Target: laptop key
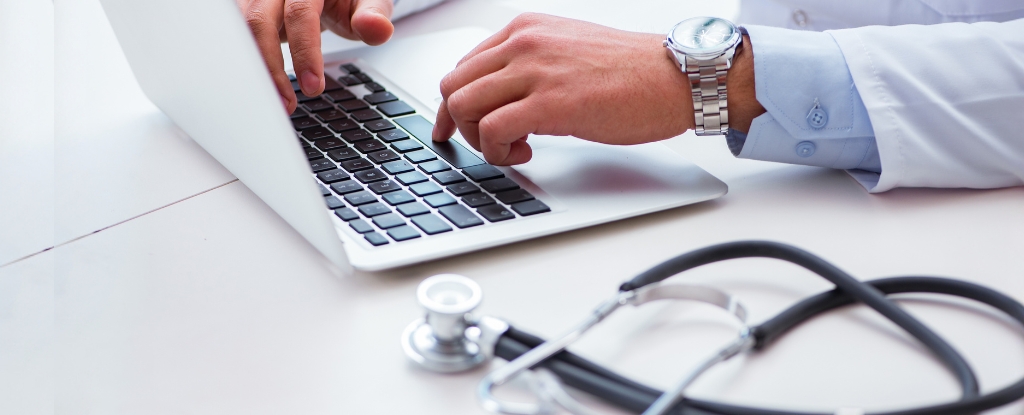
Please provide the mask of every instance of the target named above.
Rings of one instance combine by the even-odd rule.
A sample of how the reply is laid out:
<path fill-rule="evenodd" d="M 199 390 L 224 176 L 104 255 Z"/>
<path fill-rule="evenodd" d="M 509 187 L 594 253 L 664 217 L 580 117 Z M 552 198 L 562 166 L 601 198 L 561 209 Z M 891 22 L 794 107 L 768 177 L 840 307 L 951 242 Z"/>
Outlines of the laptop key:
<path fill-rule="evenodd" d="M 324 197 L 331 195 L 330 190 L 329 190 L 324 186 L 321 184 L 317 183 L 318 186 L 322 194 L 322 196 L 326 196 Z"/>
<path fill-rule="evenodd" d="M 390 174 L 395 175 L 407 172 L 414 170 L 413 166 L 407 162 L 403 160 L 398 160 L 385 163 L 381 166 L 384 171 Z"/>
<path fill-rule="evenodd" d="M 315 126 L 315 127 L 304 129 L 301 134 L 303 138 L 312 141 L 319 139 L 326 138 L 334 136 L 332 132 L 325 128 L 321 126 Z"/>
<path fill-rule="evenodd" d="M 342 101 L 337 103 L 338 107 L 342 109 L 347 112 L 351 112 L 369 108 L 369 106 L 364 102 L 355 98 L 350 100 Z"/>
<path fill-rule="evenodd" d="M 401 186 L 397 183 L 391 180 L 384 180 L 382 181 L 378 181 L 367 185 L 368 189 L 379 195 L 394 191 L 401 190 Z"/>
<path fill-rule="evenodd" d="M 412 192 L 418 196 L 422 197 L 438 193 L 442 191 L 440 187 L 433 183 L 429 182 L 424 182 L 409 186 L 409 188 Z"/>
<path fill-rule="evenodd" d="M 479 182 L 486 180 L 498 178 L 503 178 L 504 174 L 499 170 L 493 166 L 488 164 L 484 164 L 480 165 L 474 166 L 464 168 L 462 171 L 465 175 L 474 181 Z"/>
<path fill-rule="evenodd" d="M 361 191 L 364 189 L 358 182 L 350 180 L 346 180 L 348 181 L 339 182 L 331 184 L 331 189 L 335 192 L 343 195 L 349 193 Z"/>
<path fill-rule="evenodd" d="M 356 219 L 348 222 L 350 227 L 357 232 L 362 234 L 364 233 L 373 232 L 374 228 L 368 223 L 362 219 Z"/>
<path fill-rule="evenodd" d="M 325 110 L 316 112 L 315 115 L 325 122 L 346 118 L 346 116 L 344 112 L 334 108 L 330 108 Z"/>
<path fill-rule="evenodd" d="M 358 85 L 359 84 L 364 83 L 361 80 L 353 75 L 349 75 L 342 77 L 338 80 L 348 86 Z"/>
<path fill-rule="evenodd" d="M 411 219 L 413 223 L 425 233 L 431 235 L 450 231 L 453 229 L 440 218 L 432 214 L 426 214 L 422 215 L 416 216 Z"/>
<path fill-rule="evenodd" d="M 360 125 L 354 121 L 347 118 L 342 119 L 334 120 L 328 123 L 328 127 L 333 131 L 337 133 L 341 133 L 346 131 L 358 129 Z"/>
<path fill-rule="evenodd" d="M 454 198 L 445 193 L 438 193 L 423 198 L 424 202 L 432 207 L 436 208 L 449 205 L 456 204 L 457 202 Z"/>
<path fill-rule="evenodd" d="M 344 70 L 349 74 L 352 74 L 359 73 L 362 71 L 357 66 L 351 63 L 347 63 L 340 66 L 340 68 Z"/>
<path fill-rule="evenodd" d="M 389 117 L 395 117 L 415 113 L 415 110 L 407 104 L 401 101 L 392 101 L 377 105 L 377 109 Z"/>
<path fill-rule="evenodd" d="M 410 162 L 418 164 L 427 161 L 435 160 L 437 158 L 435 154 L 428 150 L 424 149 L 404 154 L 405 158 L 409 160 Z"/>
<path fill-rule="evenodd" d="M 366 183 L 370 183 L 378 181 L 385 180 L 388 178 L 385 174 L 378 169 L 374 168 L 371 169 L 359 171 L 353 174 L 354 177 L 361 182 Z"/>
<path fill-rule="evenodd" d="M 460 228 L 466 228 L 474 226 L 482 225 L 484 222 L 467 208 L 461 205 L 455 204 L 456 205 L 445 206 L 438 209 L 439 213 L 451 222 Z"/>
<path fill-rule="evenodd" d="M 323 153 L 316 149 L 311 147 L 305 147 L 304 150 L 308 160 L 312 160 L 316 159 L 323 158 Z"/>
<path fill-rule="evenodd" d="M 383 131 L 377 134 L 379 138 L 387 142 L 391 142 L 408 139 L 410 137 L 405 132 L 400 130 L 395 129 L 391 130 Z"/>
<path fill-rule="evenodd" d="M 373 163 L 365 159 L 360 158 L 358 159 L 348 160 L 341 163 L 342 168 L 351 173 L 357 171 L 370 169 L 374 167 Z"/>
<path fill-rule="evenodd" d="M 358 209 L 361 214 L 367 217 L 371 217 L 384 214 L 391 213 L 391 210 L 385 205 L 379 202 L 360 206 Z"/>
<path fill-rule="evenodd" d="M 393 228 L 386 230 L 389 236 L 396 241 L 403 241 L 412 239 L 417 238 L 421 236 L 415 229 L 407 225 Z"/>
<path fill-rule="evenodd" d="M 339 208 L 334 210 L 335 215 L 341 219 L 347 222 L 359 218 L 358 214 L 346 207 L 342 207 L 344 208 Z"/>
<path fill-rule="evenodd" d="M 386 102 L 395 101 L 399 99 L 396 96 L 389 92 L 376 92 L 364 96 L 362 99 L 370 104 L 375 105 Z"/>
<path fill-rule="evenodd" d="M 374 82 L 369 82 L 364 84 L 364 88 L 375 93 L 385 91 L 384 87 L 378 83 Z"/>
<path fill-rule="evenodd" d="M 366 131 L 361 129 L 345 131 L 340 134 L 342 138 L 350 143 L 354 143 L 360 141 L 371 139 L 373 138 L 373 135 Z"/>
<path fill-rule="evenodd" d="M 397 206 L 397 210 L 403 215 L 407 217 L 411 217 L 422 214 L 430 212 L 430 209 L 418 202 L 414 202 L 402 204 Z"/>
<path fill-rule="evenodd" d="M 477 186 L 471 183 L 467 182 L 462 182 L 447 186 L 447 190 L 456 196 L 462 196 L 470 194 L 479 192 L 481 190 Z"/>
<path fill-rule="evenodd" d="M 396 180 L 403 184 L 408 186 L 414 184 L 424 182 L 428 180 L 426 176 L 418 172 L 412 171 L 411 172 L 400 174 L 396 176 Z"/>
<path fill-rule="evenodd" d="M 382 197 L 383 200 L 390 205 L 395 206 L 411 202 L 415 202 L 416 198 L 404 190 L 398 190 L 383 194 Z"/>
<path fill-rule="evenodd" d="M 551 209 L 545 204 L 538 200 L 531 200 L 512 204 L 511 207 L 514 211 L 520 215 L 525 216 L 547 212 Z"/>
<path fill-rule="evenodd" d="M 311 100 L 301 103 L 308 111 L 315 112 L 319 111 L 333 108 L 333 105 L 329 102 L 319 98 L 317 99 Z"/>
<path fill-rule="evenodd" d="M 382 151 L 374 152 L 367 154 L 370 159 L 376 163 L 380 164 L 400 159 L 399 155 L 395 152 L 391 150 L 386 150 Z"/>
<path fill-rule="evenodd" d="M 337 90 L 325 92 L 323 95 L 328 97 L 335 103 L 348 100 L 355 99 L 355 95 L 344 89 L 340 89 L 342 90 Z"/>
<path fill-rule="evenodd" d="M 482 216 L 490 222 L 497 222 L 514 218 L 516 216 L 510 210 L 501 205 L 494 204 L 481 207 L 476 211 Z"/>
<path fill-rule="evenodd" d="M 370 76 L 363 72 L 358 72 L 351 75 L 353 75 L 357 78 L 364 83 L 369 82 L 373 82 L 373 80 Z"/>
<path fill-rule="evenodd" d="M 335 196 L 332 195 L 325 197 L 325 203 L 329 209 L 335 209 L 340 208 L 345 206 L 343 202 Z"/>
<path fill-rule="evenodd" d="M 371 244 L 375 246 L 379 246 L 384 245 L 389 243 L 386 237 L 376 232 L 371 232 L 364 234 L 364 239 Z"/>
<path fill-rule="evenodd" d="M 365 122 L 375 120 L 382 118 L 382 116 L 376 111 L 372 109 L 363 109 L 351 113 L 351 117 L 357 121 L 361 122 Z"/>
<path fill-rule="evenodd" d="M 314 146 L 319 149 L 325 151 L 337 148 L 346 147 L 347 145 L 340 139 L 332 136 L 332 137 L 317 140 L 313 142 Z"/>
<path fill-rule="evenodd" d="M 290 118 L 293 119 L 309 116 L 307 115 L 309 114 L 300 107 L 296 107 L 296 109 L 290 114 Z"/>
<path fill-rule="evenodd" d="M 350 193 L 343 196 L 346 202 L 353 206 L 357 206 L 375 202 L 377 202 L 376 197 L 371 193 L 364 190 L 358 192 Z"/>
<path fill-rule="evenodd" d="M 434 160 L 436 161 L 425 162 L 419 165 L 419 169 L 427 174 L 431 174 L 447 170 L 451 170 L 448 164 L 443 161 L 439 160 Z"/>
<path fill-rule="evenodd" d="M 325 91 L 332 91 L 342 89 L 345 87 L 336 81 L 328 76 L 325 76 Z"/>
<path fill-rule="evenodd" d="M 379 141 L 374 139 L 365 140 L 355 143 L 354 146 L 362 152 L 365 153 L 379 151 L 387 149 L 387 146 Z"/>
<path fill-rule="evenodd" d="M 327 155 L 332 159 L 339 162 L 352 159 L 359 158 L 360 154 L 354 149 L 350 148 L 341 148 L 343 149 L 338 149 L 327 152 Z"/>
<path fill-rule="evenodd" d="M 402 140 L 393 142 L 391 145 L 392 148 L 397 151 L 403 153 L 418 150 L 424 148 L 417 140 L 405 139 Z"/>
<path fill-rule="evenodd" d="M 299 90 L 295 90 L 296 96 L 297 96 L 297 100 L 300 104 L 304 102 L 314 100 L 319 98 L 316 96 L 309 97 L 304 94 Z"/>
<path fill-rule="evenodd" d="M 462 200 L 466 205 L 473 208 L 477 208 L 488 205 L 495 204 L 494 199 L 490 196 L 486 194 L 482 193 L 473 193 L 463 197 Z"/>
<path fill-rule="evenodd" d="M 320 122 L 308 116 L 303 116 L 301 117 L 292 119 L 293 127 L 296 131 L 300 131 L 304 129 L 321 126 Z"/>
<path fill-rule="evenodd" d="M 389 213 L 373 217 L 372 221 L 378 228 L 383 229 L 387 229 L 407 224 L 401 216 L 393 213 Z"/>
<path fill-rule="evenodd" d="M 480 182 L 480 186 L 485 190 L 491 193 L 496 193 L 508 190 L 518 189 L 519 185 L 515 183 L 515 182 L 508 178 L 500 178 L 498 179 L 487 180 Z"/>
<path fill-rule="evenodd" d="M 456 171 L 448 170 L 450 171 L 444 171 L 432 174 L 433 179 L 442 185 L 448 185 L 456 183 L 465 181 L 465 177 Z"/>
<path fill-rule="evenodd" d="M 381 119 L 379 120 L 371 121 L 364 124 L 364 127 L 368 130 L 374 133 L 387 130 L 393 129 L 396 127 L 391 122 L 386 120 Z"/>
<path fill-rule="evenodd" d="M 516 189 L 503 192 L 496 193 L 495 195 L 497 199 L 506 204 L 511 204 L 525 201 L 530 200 L 534 198 L 530 193 L 522 189 Z"/>
<path fill-rule="evenodd" d="M 325 159 L 317 159 L 319 160 L 314 160 L 310 162 L 311 169 L 312 169 L 314 173 L 328 170 L 336 168 L 335 164 L 329 160 Z"/>
<path fill-rule="evenodd" d="M 323 183 L 328 184 L 337 182 L 349 179 L 349 174 L 339 169 L 334 169 L 330 170 L 324 171 L 318 173 L 317 176 Z"/>

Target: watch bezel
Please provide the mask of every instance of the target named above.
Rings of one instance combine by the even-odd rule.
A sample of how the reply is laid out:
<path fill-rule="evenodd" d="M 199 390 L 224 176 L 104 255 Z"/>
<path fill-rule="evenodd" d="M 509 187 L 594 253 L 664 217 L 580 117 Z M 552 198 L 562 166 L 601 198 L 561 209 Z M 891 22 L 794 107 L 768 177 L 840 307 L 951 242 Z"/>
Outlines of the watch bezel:
<path fill-rule="evenodd" d="M 742 38 L 742 34 L 737 26 L 729 20 L 715 17 L 695 17 L 681 21 L 673 26 L 669 32 L 664 43 L 666 47 L 676 53 L 696 59 L 701 60 L 711 60 L 723 55 L 738 44 Z M 674 39 L 674 35 L 677 28 L 685 23 L 695 19 L 714 19 L 722 21 L 728 24 L 733 28 L 733 32 L 731 36 L 720 44 L 720 46 L 714 49 L 696 49 L 687 47 L 682 45 Z"/>

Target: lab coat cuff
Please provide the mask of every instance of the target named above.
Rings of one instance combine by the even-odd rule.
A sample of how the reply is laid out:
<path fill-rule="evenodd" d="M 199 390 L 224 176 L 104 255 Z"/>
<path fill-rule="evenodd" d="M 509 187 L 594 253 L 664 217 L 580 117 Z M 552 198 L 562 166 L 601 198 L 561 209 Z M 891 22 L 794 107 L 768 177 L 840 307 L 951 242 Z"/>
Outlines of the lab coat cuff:
<path fill-rule="evenodd" d="M 793 136 L 783 126 L 771 113 L 765 113 L 755 118 L 752 122 L 750 130 L 746 135 L 734 134 L 729 139 L 731 149 L 739 139 L 743 139 L 742 147 L 736 157 L 758 160 L 850 170 L 879 171 L 878 154 L 873 136 L 855 137 L 847 137 L 842 139 L 816 138 L 809 139 Z"/>
<path fill-rule="evenodd" d="M 445 1 L 446 0 L 394 0 L 394 6 L 391 18 L 393 22 L 401 19 L 412 14 L 416 13 L 435 6 Z"/>
<path fill-rule="evenodd" d="M 869 117 L 851 76 L 842 51 L 829 34 L 751 25 L 740 27 L 749 37 L 754 59 L 755 91 L 757 100 L 791 136 L 801 139 L 821 139 L 873 136 Z"/>

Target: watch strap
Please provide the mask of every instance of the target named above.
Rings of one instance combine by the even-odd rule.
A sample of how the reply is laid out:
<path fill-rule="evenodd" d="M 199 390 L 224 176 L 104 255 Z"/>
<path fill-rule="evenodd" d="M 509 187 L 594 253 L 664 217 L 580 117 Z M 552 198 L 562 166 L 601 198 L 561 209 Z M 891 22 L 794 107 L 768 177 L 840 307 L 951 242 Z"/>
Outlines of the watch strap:
<path fill-rule="evenodd" d="M 711 60 L 699 60 L 686 56 L 681 68 L 686 74 L 690 83 L 694 107 L 695 133 L 700 136 L 711 135 L 725 135 L 729 132 L 728 101 L 726 85 L 727 75 L 735 49 L 731 49 L 728 53 Z"/>

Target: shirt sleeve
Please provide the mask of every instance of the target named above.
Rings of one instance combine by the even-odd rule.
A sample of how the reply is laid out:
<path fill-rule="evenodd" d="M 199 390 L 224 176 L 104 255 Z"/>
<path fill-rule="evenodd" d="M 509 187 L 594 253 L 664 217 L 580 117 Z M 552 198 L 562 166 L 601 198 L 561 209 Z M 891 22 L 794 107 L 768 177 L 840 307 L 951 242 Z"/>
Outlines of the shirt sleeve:
<path fill-rule="evenodd" d="M 753 53 L 756 97 L 767 112 L 754 119 L 748 133 L 731 130 L 727 138 L 730 148 L 737 157 L 768 161 L 826 167 L 847 170 L 870 191 L 874 187 L 882 168 L 870 118 L 851 75 L 842 51 L 829 33 L 799 31 L 760 26 L 745 26 L 741 29 L 748 35 Z"/>
<path fill-rule="evenodd" d="M 394 8 L 393 8 L 391 20 L 396 21 L 410 15 L 435 6 L 445 1 L 446 0 L 394 0 L 393 2 Z"/>

